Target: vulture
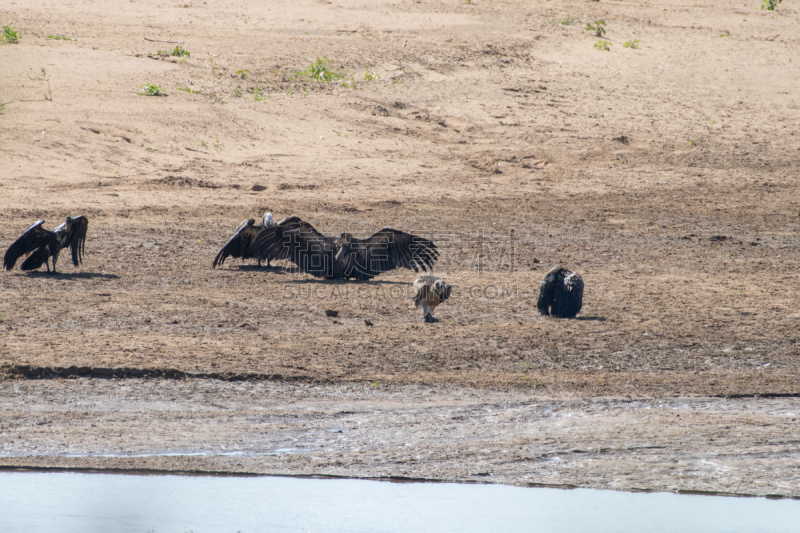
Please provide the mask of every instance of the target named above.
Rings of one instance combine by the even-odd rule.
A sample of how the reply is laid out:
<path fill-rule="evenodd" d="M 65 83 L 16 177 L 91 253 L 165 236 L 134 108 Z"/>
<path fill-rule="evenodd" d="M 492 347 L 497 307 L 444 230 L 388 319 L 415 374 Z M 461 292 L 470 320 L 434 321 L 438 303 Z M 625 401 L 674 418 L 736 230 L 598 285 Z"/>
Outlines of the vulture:
<path fill-rule="evenodd" d="M 547 273 L 541 282 L 537 305 L 540 314 L 546 316 L 550 315 L 565 318 L 573 318 L 581 311 L 584 286 L 584 282 L 579 274 L 557 265 Z"/>
<path fill-rule="evenodd" d="M 49 258 L 52 257 L 53 268 L 51 273 L 56 274 L 56 265 L 60 251 L 64 248 L 71 247 L 73 265 L 77 267 L 82 263 L 84 252 L 84 245 L 88 227 L 88 220 L 85 216 L 69 217 L 53 231 L 43 228 L 44 220 L 39 220 L 30 227 L 9 247 L 4 256 L 3 267 L 9 271 L 13 268 L 20 257 L 30 254 L 21 265 L 22 271 L 36 270 L 44 264 L 50 274 Z"/>
<path fill-rule="evenodd" d="M 438 305 L 450 297 L 452 290 L 452 286 L 445 284 L 441 277 L 433 275 L 423 275 L 416 280 L 413 285 L 414 292 L 412 297 L 416 308 L 422 307 L 424 322 L 431 323 L 435 321 L 431 313 Z"/>
<path fill-rule="evenodd" d="M 345 232 L 336 237 L 325 237 L 308 223 L 295 216 L 280 221 L 278 225 L 263 230 L 256 239 L 254 247 L 259 258 L 269 260 L 288 259 L 295 263 L 300 271 L 325 279 L 346 279 L 369 280 L 384 272 L 403 267 L 419 272 L 432 268 L 439 255 L 436 245 L 429 240 L 390 228 L 384 228 L 366 239 L 358 239 Z"/>
<path fill-rule="evenodd" d="M 276 226 L 271 213 L 265 213 L 262 219 L 262 225 L 256 225 L 254 219 L 249 219 L 241 223 L 233 235 L 222 248 L 216 256 L 213 262 L 212 269 L 222 265 L 229 256 L 236 258 L 247 259 L 257 258 L 259 268 L 261 265 L 261 258 L 256 256 L 253 246 L 255 240 L 259 233 L 269 227 Z M 266 266 L 270 266 L 269 259 Z"/>

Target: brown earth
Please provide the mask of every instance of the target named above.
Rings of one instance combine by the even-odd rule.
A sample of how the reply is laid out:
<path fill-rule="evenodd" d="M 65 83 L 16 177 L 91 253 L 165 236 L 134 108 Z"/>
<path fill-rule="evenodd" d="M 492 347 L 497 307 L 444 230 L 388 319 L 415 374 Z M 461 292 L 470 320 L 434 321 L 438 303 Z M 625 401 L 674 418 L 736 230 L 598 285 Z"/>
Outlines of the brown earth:
<path fill-rule="evenodd" d="M 391 431 L 416 431 L 401 410 L 421 386 L 440 394 L 446 404 L 466 393 L 502 401 L 573 402 L 571 410 L 608 401 L 708 401 L 718 409 L 744 405 L 734 419 L 750 425 L 753 409 L 800 409 L 800 328 L 797 163 L 800 156 L 800 42 L 797 10 L 785 2 L 776 12 L 760 11 L 758 2 L 723 2 L 713 7 L 675 2 L 382 2 L 320 1 L 259 3 L 80 2 L 65 4 L 34 1 L 4 5 L 1 20 L 24 35 L 19 44 L 0 45 L 1 125 L 0 246 L 6 247 L 37 218 L 54 228 L 67 215 L 86 214 L 90 220 L 86 262 L 76 270 L 62 254 L 59 276 L 13 270 L 0 282 L 0 359 L 4 393 L 23 385 L 66 402 L 82 400 L 82 388 L 58 379 L 29 383 L 40 377 L 117 377 L 146 400 L 153 379 L 167 390 L 190 378 L 226 395 L 232 381 L 271 382 L 283 400 L 310 384 L 324 389 L 330 402 L 343 387 L 393 391 L 387 411 L 398 415 Z M 296 213 L 326 233 L 370 233 L 386 225 L 434 238 L 445 253 L 437 272 L 459 287 L 454 298 L 436 310 L 440 323 L 426 326 L 408 299 L 413 272 L 396 270 L 367 283 L 325 282 L 290 272 L 283 263 L 264 270 L 237 260 L 211 271 L 212 257 L 242 220 L 269 210 L 277 219 Z M 695 490 L 798 494 L 780 460 L 772 470 L 749 468 L 749 449 L 796 463 L 799 425 L 792 417 L 766 423 L 763 440 L 737 440 L 724 453 L 737 455 L 738 481 L 716 476 L 690 485 Z M 94 446 L 74 431 L 44 454 L 32 454 L 17 427 L 34 427 L 39 411 L 25 404 L 0 426 L 1 465 L 124 466 L 120 458 L 64 458 Z M 558 262 L 581 273 L 587 285 L 583 311 L 577 320 L 542 319 L 535 310 L 538 282 Z M 686 488 L 680 470 L 623 477 L 624 467 L 602 455 L 588 475 L 569 474 L 547 481 L 593 486 Z M 671 417 L 657 416 L 653 435 L 692 432 L 718 440 L 730 436 L 731 421 L 676 426 Z M 325 83 L 296 74 L 324 56 L 343 79 Z M 710 449 L 706 440 L 687 450 L 671 439 L 660 455 L 689 461 Z M 586 23 L 605 19 L 610 52 L 595 50 Z M 345 461 L 344 475 L 405 475 L 406 466 L 374 470 Z M 613 426 L 591 421 L 587 440 L 606 442 Z M 417 477 L 438 477 L 435 457 L 412 471 Z M 166 98 L 136 94 L 148 82 L 165 89 Z M 440 477 L 466 479 L 456 459 Z M 179 44 L 191 57 L 157 56 Z M 202 469 L 232 469 L 221 455 Z M 180 459 L 166 457 L 157 468 L 180 469 Z M 735 403 L 732 397 L 784 397 Z M 291 466 L 252 468 L 290 474 Z M 116 453 L 141 449 L 121 443 Z M 170 448 L 154 441 L 151 452 Z M 639 38 L 638 50 L 622 46 Z"/>

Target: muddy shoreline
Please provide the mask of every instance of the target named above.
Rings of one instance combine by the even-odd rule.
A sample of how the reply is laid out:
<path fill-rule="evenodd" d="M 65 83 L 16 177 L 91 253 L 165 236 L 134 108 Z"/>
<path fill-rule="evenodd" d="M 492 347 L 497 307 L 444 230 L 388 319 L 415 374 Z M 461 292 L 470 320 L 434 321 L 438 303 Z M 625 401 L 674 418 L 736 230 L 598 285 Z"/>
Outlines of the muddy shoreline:
<path fill-rule="evenodd" d="M 381 388 L 360 384 L 328 386 L 275 383 L 215 383 L 204 380 L 79 380 L 4 381 L 0 385 L 4 423 L 0 463 L 5 468 L 21 467 L 126 471 L 203 472 L 479 482 L 640 490 L 689 491 L 799 497 L 797 472 L 791 467 L 798 438 L 786 438 L 796 430 L 800 404 L 797 399 L 725 399 L 715 398 L 583 399 L 517 392 L 495 392 L 454 387 L 404 386 Z"/>

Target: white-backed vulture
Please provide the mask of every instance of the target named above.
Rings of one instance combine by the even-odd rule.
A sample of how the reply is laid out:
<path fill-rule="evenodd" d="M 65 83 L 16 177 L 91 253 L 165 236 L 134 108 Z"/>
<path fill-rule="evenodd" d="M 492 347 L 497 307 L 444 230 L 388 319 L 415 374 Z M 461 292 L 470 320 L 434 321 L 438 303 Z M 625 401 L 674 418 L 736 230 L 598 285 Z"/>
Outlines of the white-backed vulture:
<path fill-rule="evenodd" d="M 241 223 L 233 235 L 220 250 L 213 262 L 212 269 L 222 265 L 229 256 L 236 258 L 247 259 L 257 258 L 258 266 L 261 267 L 261 258 L 257 256 L 254 250 L 253 245 L 258 234 L 267 228 L 278 225 L 273 219 L 273 215 L 269 212 L 264 214 L 262 221 L 262 225 L 255 225 L 255 219 L 249 219 Z M 269 260 L 267 260 L 267 267 L 271 266 Z"/>
<path fill-rule="evenodd" d="M 63 248 L 70 247 L 74 266 L 78 267 L 82 262 L 84 251 L 84 245 L 88 227 L 88 220 L 85 216 L 69 217 L 54 230 L 48 230 L 43 227 L 44 220 L 39 220 L 30 227 L 13 243 L 9 247 L 4 256 L 3 266 L 7 271 L 13 269 L 18 259 L 26 255 L 30 254 L 20 267 L 24 271 L 34 270 L 39 268 L 44 264 L 50 274 L 49 260 L 52 256 L 53 269 L 51 273 L 56 274 L 56 265 L 60 252 Z"/>
<path fill-rule="evenodd" d="M 398 268 L 409 268 L 416 272 L 430 270 L 440 254 L 432 241 L 390 228 L 384 228 L 367 239 L 357 239 L 349 233 L 342 233 L 337 237 L 325 237 L 312 226 L 298 217 L 294 216 L 281 221 L 279 225 L 262 231 L 256 239 L 255 250 L 260 258 L 269 260 L 288 259 L 295 263 L 300 271 L 325 279 L 346 279 L 369 280 L 381 273 Z"/>
<path fill-rule="evenodd" d="M 412 298 L 416 308 L 422 308 L 424 321 L 430 323 L 436 321 L 432 316 L 432 311 L 441 303 L 449 298 L 452 291 L 452 286 L 445 284 L 441 277 L 434 275 L 422 275 L 413 284 L 414 293 Z"/>
<path fill-rule="evenodd" d="M 558 265 L 547 273 L 541 282 L 537 305 L 540 314 L 546 316 L 551 315 L 556 317 L 569 318 L 575 317 L 581 311 L 584 287 L 584 283 L 580 275 Z"/>

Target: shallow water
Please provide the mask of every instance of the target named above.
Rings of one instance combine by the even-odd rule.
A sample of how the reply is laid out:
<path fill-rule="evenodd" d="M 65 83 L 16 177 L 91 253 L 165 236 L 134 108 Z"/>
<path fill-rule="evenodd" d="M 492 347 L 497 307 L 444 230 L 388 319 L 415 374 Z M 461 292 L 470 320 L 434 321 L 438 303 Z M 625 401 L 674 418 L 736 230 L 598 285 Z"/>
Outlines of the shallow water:
<path fill-rule="evenodd" d="M 699 532 L 797 532 L 800 522 L 800 501 L 652 493 L 635 493 L 581 489 L 521 488 L 501 485 L 434 483 L 394 483 L 362 480 L 265 477 L 93 474 L 80 473 L 0 472 L 0 531 L 113 532 L 117 531 L 165 533 L 206 532 L 484 532 L 491 531 L 514 532 Z"/>

